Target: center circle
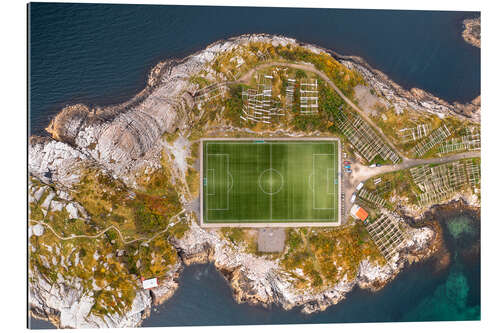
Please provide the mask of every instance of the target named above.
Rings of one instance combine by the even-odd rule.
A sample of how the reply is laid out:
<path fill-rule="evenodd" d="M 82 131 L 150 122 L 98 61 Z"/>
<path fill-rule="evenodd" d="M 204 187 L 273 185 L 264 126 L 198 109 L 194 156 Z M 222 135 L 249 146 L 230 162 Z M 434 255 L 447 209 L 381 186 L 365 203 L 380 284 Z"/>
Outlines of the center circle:
<path fill-rule="evenodd" d="M 275 169 L 270 168 L 263 171 L 259 176 L 258 183 L 260 188 L 265 194 L 272 195 L 278 193 L 282 189 L 284 181 L 282 175 Z"/>

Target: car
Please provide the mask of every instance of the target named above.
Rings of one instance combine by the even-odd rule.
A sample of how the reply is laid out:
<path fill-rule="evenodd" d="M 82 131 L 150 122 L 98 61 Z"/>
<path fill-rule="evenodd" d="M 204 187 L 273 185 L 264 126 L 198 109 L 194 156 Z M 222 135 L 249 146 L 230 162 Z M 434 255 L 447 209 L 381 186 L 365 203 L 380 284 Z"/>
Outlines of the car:
<path fill-rule="evenodd" d="M 348 165 L 352 163 L 351 162 L 347 160 L 345 162 L 344 160 L 344 165 Z"/>
<path fill-rule="evenodd" d="M 377 162 L 376 167 L 380 167 L 382 165 L 378 163 Z"/>
<path fill-rule="evenodd" d="M 354 203 L 354 202 L 356 199 L 357 194 L 355 192 L 351 197 L 350 202 L 353 203 Z"/>
<path fill-rule="evenodd" d="M 345 165 L 344 168 L 346 169 L 350 169 L 351 167 L 351 165 Z"/>

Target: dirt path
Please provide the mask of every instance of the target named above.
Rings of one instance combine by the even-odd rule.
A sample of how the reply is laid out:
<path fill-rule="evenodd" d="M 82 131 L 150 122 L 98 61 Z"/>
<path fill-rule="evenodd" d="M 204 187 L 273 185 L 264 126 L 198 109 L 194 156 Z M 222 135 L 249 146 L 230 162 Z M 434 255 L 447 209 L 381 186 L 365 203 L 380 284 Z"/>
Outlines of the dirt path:
<path fill-rule="evenodd" d="M 108 227 L 102 231 L 94 235 L 80 235 L 62 236 L 57 233 L 50 225 L 45 222 L 36 220 L 29 219 L 30 222 L 34 222 L 43 225 L 49 229 L 58 239 L 63 240 L 68 240 L 80 238 L 95 239 L 100 237 L 110 230 L 113 229 L 118 233 L 121 239 L 124 244 L 130 244 L 134 242 L 140 241 L 144 241 L 149 242 L 161 234 L 166 232 L 168 230 L 169 226 L 173 219 L 177 217 L 181 214 L 185 212 L 184 208 L 178 213 L 170 218 L 168 222 L 167 227 L 161 231 L 158 232 L 149 238 L 142 237 L 126 241 L 123 236 L 120 230 L 116 226 L 112 225 Z"/>
<path fill-rule="evenodd" d="M 386 142 L 403 160 L 403 161 L 408 160 L 394 145 L 378 126 L 355 104 L 351 100 L 345 96 L 341 90 L 329 79 L 327 75 L 315 68 L 314 65 L 306 64 L 296 64 L 281 62 L 270 62 L 268 63 L 260 64 L 250 70 L 246 73 L 238 80 L 232 83 L 245 83 L 249 82 L 252 76 L 256 71 L 266 67 L 273 66 L 280 66 L 293 68 L 308 71 L 314 73 L 320 77 L 332 87 L 340 96 L 343 100 L 355 110 L 356 110 L 363 119 L 373 127 Z"/>
<path fill-rule="evenodd" d="M 405 159 L 402 163 L 395 165 L 385 165 L 383 166 L 370 168 L 359 163 L 354 163 L 352 166 L 352 172 L 350 176 L 346 174 L 343 175 L 344 180 L 345 198 L 345 214 L 348 214 L 352 206 L 350 200 L 358 184 L 376 176 L 391 172 L 399 171 L 416 166 L 427 164 L 435 164 L 453 162 L 462 159 L 480 157 L 481 151 L 472 151 L 474 152 L 469 152 L 457 154 L 440 158 L 420 159 Z"/>
<path fill-rule="evenodd" d="M 304 70 L 314 73 L 320 77 L 332 87 L 346 103 L 356 110 L 363 119 L 374 128 L 390 147 L 402 158 L 402 163 L 395 165 L 389 165 L 372 168 L 356 163 L 352 164 L 352 174 L 344 174 L 342 178 L 345 196 L 345 215 L 349 214 L 352 204 L 350 201 L 352 195 L 355 191 L 356 186 L 361 182 L 365 181 L 373 177 L 389 172 L 398 171 L 420 165 L 435 163 L 445 163 L 467 158 L 480 157 L 480 151 L 468 152 L 440 158 L 424 159 L 411 159 L 407 157 L 398 149 L 394 145 L 381 129 L 355 104 L 343 94 L 341 90 L 322 72 L 318 70 L 311 64 L 294 64 L 282 62 L 271 62 L 258 65 L 247 72 L 238 80 L 232 83 L 248 83 L 256 71 L 271 66 L 281 66 Z"/>
<path fill-rule="evenodd" d="M 358 183 L 378 175 L 390 172 L 397 171 L 425 164 L 431 164 L 446 163 L 456 161 L 461 159 L 470 158 L 480 157 L 480 151 L 475 151 L 471 152 L 467 152 L 444 157 L 440 158 L 420 159 L 408 159 L 399 164 L 395 165 L 386 165 L 378 167 L 371 168 L 363 165 L 359 165 L 359 170 L 356 174 L 356 179 Z"/>

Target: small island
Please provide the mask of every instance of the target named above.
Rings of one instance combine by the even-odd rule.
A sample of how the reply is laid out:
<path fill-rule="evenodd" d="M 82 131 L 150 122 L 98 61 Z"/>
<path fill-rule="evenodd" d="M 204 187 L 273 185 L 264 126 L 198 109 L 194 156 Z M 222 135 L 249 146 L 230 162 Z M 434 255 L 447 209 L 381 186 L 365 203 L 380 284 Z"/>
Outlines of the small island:
<path fill-rule="evenodd" d="M 481 46 L 481 20 L 479 16 L 478 18 L 468 19 L 467 19 L 463 21 L 464 29 L 462 33 L 462 36 L 466 42 L 476 47 L 480 48 Z"/>
<path fill-rule="evenodd" d="M 443 242 L 439 225 L 433 220 L 431 208 L 441 204 L 480 212 L 480 96 L 466 104 L 447 102 L 417 88 L 406 90 L 358 57 L 348 56 L 282 36 L 254 34 L 219 41 L 186 58 L 161 61 L 151 70 L 144 90 L 120 105 L 90 107 L 82 104 L 66 106 L 48 125 L 49 137 L 32 136 L 29 140 L 29 303 L 31 316 L 49 321 L 62 328 L 111 327 L 137 327 L 155 305 L 166 301 L 177 291 L 179 274 L 186 265 L 211 262 L 226 277 L 236 301 L 263 306 L 277 305 L 285 309 L 300 307 L 305 314 L 321 311 L 341 301 L 355 286 L 376 291 L 395 278 L 404 267 L 433 255 Z M 257 191 L 261 206 L 245 205 L 247 191 Z M 226 210 L 247 206 L 244 216 Z M 273 224 L 257 226 L 251 219 Z M 278 201 L 284 192 L 289 201 Z M 261 213 L 254 207 L 267 207 Z"/>

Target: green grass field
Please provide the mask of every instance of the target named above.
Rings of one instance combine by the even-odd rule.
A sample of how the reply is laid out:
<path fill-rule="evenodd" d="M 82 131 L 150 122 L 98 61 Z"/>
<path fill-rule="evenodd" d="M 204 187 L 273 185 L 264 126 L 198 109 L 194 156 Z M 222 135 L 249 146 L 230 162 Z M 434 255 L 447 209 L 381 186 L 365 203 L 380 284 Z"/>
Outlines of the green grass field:
<path fill-rule="evenodd" d="M 203 224 L 250 224 L 265 223 L 280 224 L 285 223 L 308 224 L 337 224 L 339 220 L 339 144 L 337 140 L 273 140 L 203 140 L 203 151 L 202 194 Z"/>

